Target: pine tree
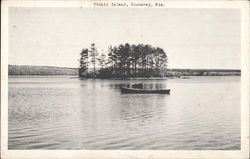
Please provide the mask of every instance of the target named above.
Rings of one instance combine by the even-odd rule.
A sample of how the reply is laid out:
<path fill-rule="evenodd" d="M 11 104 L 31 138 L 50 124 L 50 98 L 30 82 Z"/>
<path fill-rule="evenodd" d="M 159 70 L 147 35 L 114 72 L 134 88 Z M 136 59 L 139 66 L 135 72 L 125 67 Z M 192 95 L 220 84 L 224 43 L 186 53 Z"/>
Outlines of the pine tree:
<path fill-rule="evenodd" d="M 80 52 L 80 56 L 81 56 L 79 61 L 80 61 L 79 77 L 80 76 L 82 76 L 82 72 L 83 73 L 88 70 L 88 49 L 82 49 L 81 54 Z"/>
<path fill-rule="evenodd" d="M 98 59 L 97 59 L 99 63 L 99 64 L 101 67 L 102 70 L 106 65 L 107 61 L 106 63 L 106 56 L 102 51 L 102 53 Z"/>
<path fill-rule="evenodd" d="M 96 62 L 98 54 L 97 49 L 95 45 L 95 43 L 92 43 L 89 51 L 90 53 L 91 58 L 92 56 L 91 62 L 93 65 L 93 67 L 94 71 L 93 71 L 95 76 L 96 72 Z"/>

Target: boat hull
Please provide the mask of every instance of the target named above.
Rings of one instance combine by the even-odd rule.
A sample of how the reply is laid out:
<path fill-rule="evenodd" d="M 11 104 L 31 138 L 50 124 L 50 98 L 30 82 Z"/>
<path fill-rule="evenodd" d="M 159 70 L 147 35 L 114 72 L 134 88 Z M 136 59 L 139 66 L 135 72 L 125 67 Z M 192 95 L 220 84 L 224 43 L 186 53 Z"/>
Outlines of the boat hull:
<path fill-rule="evenodd" d="M 151 90 L 141 89 L 137 89 L 131 88 L 121 87 L 121 93 L 124 94 L 170 94 L 170 89 L 162 90 Z"/>

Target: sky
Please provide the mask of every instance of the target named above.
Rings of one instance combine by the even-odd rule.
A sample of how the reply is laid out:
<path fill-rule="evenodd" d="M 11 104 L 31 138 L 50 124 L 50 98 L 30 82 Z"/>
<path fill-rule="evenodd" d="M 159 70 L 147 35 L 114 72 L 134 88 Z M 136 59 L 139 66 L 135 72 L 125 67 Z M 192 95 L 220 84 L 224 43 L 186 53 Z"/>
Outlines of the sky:
<path fill-rule="evenodd" d="M 162 47 L 167 54 L 168 58 L 168 68 L 174 68 L 207 69 L 240 69 L 240 54 L 241 50 L 240 23 L 240 9 L 202 9 L 164 8 L 160 9 L 126 8 L 48 8 L 9 8 L 9 50 L 8 57 L 9 64 L 20 65 L 34 65 L 49 66 L 72 67 L 78 67 L 80 55 L 82 48 L 89 48 L 91 43 L 95 43 L 99 52 L 103 51 L 105 53 L 110 45 L 116 45 L 128 43 L 133 44 L 149 44 L 155 47 Z"/>

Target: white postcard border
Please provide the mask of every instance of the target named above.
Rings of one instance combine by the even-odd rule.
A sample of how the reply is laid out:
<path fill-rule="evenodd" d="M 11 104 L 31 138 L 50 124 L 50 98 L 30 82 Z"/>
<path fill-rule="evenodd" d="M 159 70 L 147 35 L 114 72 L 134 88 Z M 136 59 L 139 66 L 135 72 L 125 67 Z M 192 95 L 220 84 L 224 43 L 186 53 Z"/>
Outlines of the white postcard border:
<path fill-rule="evenodd" d="M 130 150 L 8 150 L 8 72 L 8 8 L 11 7 L 83 7 L 93 7 L 93 2 L 105 2 L 109 3 L 116 2 L 125 2 L 123 1 L 105 1 L 101 0 L 97 1 L 62 1 L 58 0 L 52 1 L 38 1 L 32 0 L 22 1 L 6 0 L 2 2 L 1 15 L 2 15 L 1 19 L 2 24 L 1 31 L 2 34 L 1 39 L 1 110 L 1 156 L 3 159 L 8 158 L 82 158 L 249 158 L 249 96 L 250 88 L 249 83 L 250 67 L 249 63 L 250 59 L 249 54 L 249 2 L 245 1 L 179 1 L 181 2 L 173 1 L 157 1 L 164 4 L 164 7 L 152 7 L 155 8 L 241 8 L 241 150 L 230 151 L 210 150 L 203 151 L 194 150 L 190 151 L 174 150 Z M 137 1 L 135 2 L 148 3 L 155 3 L 155 1 Z M 110 7 L 94 7 L 96 8 L 113 8 L 109 6 Z M 147 7 L 131 7 L 134 8 L 149 8 Z M 131 3 L 133 1 L 126 1 L 127 3 Z M 118 8 L 127 8 L 125 7 L 115 7 Z"/>

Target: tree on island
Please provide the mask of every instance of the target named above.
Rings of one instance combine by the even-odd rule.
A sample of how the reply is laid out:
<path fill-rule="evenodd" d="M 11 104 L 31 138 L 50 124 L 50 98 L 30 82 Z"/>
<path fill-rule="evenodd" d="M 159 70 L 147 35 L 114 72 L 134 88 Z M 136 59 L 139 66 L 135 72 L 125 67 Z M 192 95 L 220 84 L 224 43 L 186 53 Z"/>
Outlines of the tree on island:
<path fill-rule="evenodd" d="M 102 53 L 98 59 L 97 57 L 98 63 L 99 61 L 99 66 L 101 66 L 101 69 L 105 69 L 104 68 L 107 64 L 106 56 L 102 51 Z"/>
<path fill-rule="evenodd" d="M 140 44 L 136 45 L 131 45 L 127 43 L 126 44 L 122 44 L 118 46 L 111 46 L 108 48 L 107 57 L 103 52 L 98 59 L 97 57 L 98 53 L 97 53 L 95 45 L 91 43 L 90 52 L 90 56 L 92 57 L 92 61 L 94 68 L 94 76 L 96 71 L 95 66 L 96 65 L 95 60 L 97 59 L 99 63 L 100 68 L 95 76 L 102 78 L 110 78 L 115 77 L 115 78 L 138 77 L 156 77 L 165 76 L 161 73 L 167 68 L 167 63 L 168 61 L 166 52 L 162 48 L 156 47 L 156 48 L 149 45 Z M 90 75 L 84 77 L 92 78 Z M 83 77 L 80 73 L 79 76 Z"/>
<path fill-rule="evenodd" d="M 79 62 L 80 62 L 79 75 L 80 76 L 82 76 L 82 72 L 83 73 L 88 70 L 88 49 L 82 49 L 81 53 L 80 54 L 81 56 Z"/>
<path fill-rule="evenodd" d="M 94 72 L 93 70 L 94 76 L 96 73 L 96 62 L 98 54 L 97 49 L 95 45 L 95 43 L 92 43 L 90 48 L 90 52 L 89 50 L 90 54 L 91 58 L 92 56 L 91 62 L 93 65 Z"/>

